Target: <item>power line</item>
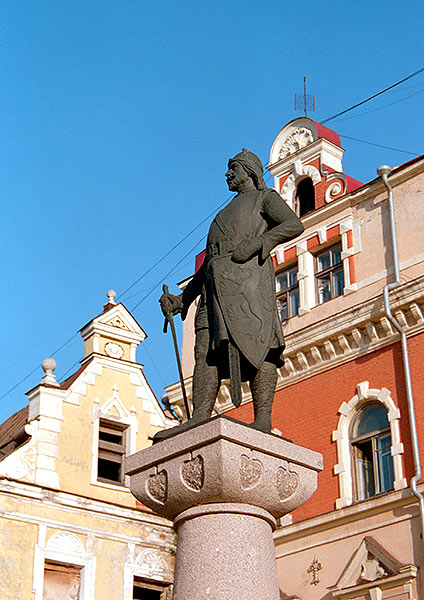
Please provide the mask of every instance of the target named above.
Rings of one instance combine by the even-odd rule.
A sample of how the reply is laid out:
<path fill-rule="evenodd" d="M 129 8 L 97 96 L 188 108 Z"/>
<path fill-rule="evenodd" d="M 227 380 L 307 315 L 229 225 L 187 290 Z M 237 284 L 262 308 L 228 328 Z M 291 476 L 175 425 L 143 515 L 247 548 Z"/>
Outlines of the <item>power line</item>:
<path fill-rule="evenodd" d="M 40 368 L 40 365 L 37 365 L 26 375 L 14 385 L 0 397 L 0 401 L 7 396 L 32 375 Z M 79 332 L 78 331 L 75 333 L 52 353 L 51 352 L 50 357 L 54 356 L 69 343 L 76 337 Z"/>
<path fill-rule="evenodd" d="M 419 153 L 416 153 L 396 148 L 376 143 L 344 135 L 340 134 L 339 133 L 340 137 L 367 144 L 374 146 L 399 152 L 407 154 L 414 156 L 419 156 Z"/>
<path fill-rule="evenodd" d="M 362 101 L 353 105 L 350 107 L 328 118 L 321 121 L 321 124 L 325 124 L 346 113 L 351 111 L 358 107 L 383 94 L 397 86 L 414 77 L 423 72 L 424 72 L 424 67 L 423 67 L 397 82 L 376 93 Z"/>
<path fill-rule="evenodd" d="M 141 275 L 127 288 L 116 298 L 120 299 L 121 298 L 140 281 L 148 274 L 153 270 L 178 247 L 189 237 L 205 223 L 213 215 L 229 201 L 233 197 L 231 196 L 222 203 L 211 213 L 207 216 L 196 226 L 191 230 L 179 241 L 176 244 Z"/>
<path fill-rule="evenodd" d="M 206 236 L 202 236 L 202 238 L 185 254 L 163 278 L 151 288 L 147 294 L 133 307 L 131 308 L 131 312 L 133 312 L 146 298 L 150 296 L 153 292 L 160 284 L 164 282 L 167 277 L 175 271 L 175 270 L 197 247 L 200 243 L 204 241 L 205 237 Z"/>
<path fill-rule="evenodd" d="M 396 104 L 404 101 L 424 92 L 424 88 L 423 88 L 403 98 L 394 101 L 382 106 L 376 108 L 369 111 L 348 117 L 339 120 L 338 123 L 348 120 L 359 118 L 366 115 L 379 111 Z"/>

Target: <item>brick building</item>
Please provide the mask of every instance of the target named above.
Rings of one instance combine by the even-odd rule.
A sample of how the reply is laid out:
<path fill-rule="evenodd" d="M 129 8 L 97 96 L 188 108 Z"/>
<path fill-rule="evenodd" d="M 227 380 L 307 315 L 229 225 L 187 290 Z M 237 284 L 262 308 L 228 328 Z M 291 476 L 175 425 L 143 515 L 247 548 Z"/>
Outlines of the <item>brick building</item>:
<path fill-rule="evenodd" d="M 336 598 L 370 600 L 389 598 L 404 600 L 418 598 L 424 563 L 423 543 L 421 532 L 423 517 L 409 483 L 415 472 L 400 334 L 383 309 L 383 288 L 397 276 L 393 257 L 388 194 L 380 176 L 364 185 L 343 172 L 343 152 L 338 134 L 303 116 L 285 125 L 272 144 L 268 169 L 274 177 L 274 187 L 301 218 L 306 231 L 298 238 L 273 250 L 278 303 L 286 340 L 285 365 L 280 369 L 272 416 L 273 427 L 294 442 L 324 454 L 324 472 L 320 474 L 318 490 L 310 500 L 282 522 L 274 537 L 282 595 L 311 600 Z M 421 365 L 424 334 L 424 255 L 419 223 L 424 211 L 424 156 L 392 169 L 389 180 L 394 192 L 394 206 L 398 240 L 400 283 L 389 294 L 392 313 L 406 335 L 418 431 L 417 442 L 424 459 L 424 377 Z M 216 407 L 220 411 L 249 423 L 254 418 L 248 385 L 243 387 L 243 403 L 237 410 L 231 405 L 228 385 L 222 384 Z M 194 306 L 184 324 L 183 364 L 186 386 L 190 393 L 193 364 L 193 330 Z M 167 396 L 178 412 L 182 408 L 179 383 L 167 387 Z"/>

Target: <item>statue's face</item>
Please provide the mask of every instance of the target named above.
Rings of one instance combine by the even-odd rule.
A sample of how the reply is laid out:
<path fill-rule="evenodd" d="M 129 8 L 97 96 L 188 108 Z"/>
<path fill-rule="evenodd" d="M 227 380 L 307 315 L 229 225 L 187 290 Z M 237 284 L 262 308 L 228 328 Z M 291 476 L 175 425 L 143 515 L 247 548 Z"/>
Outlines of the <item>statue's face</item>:
<path fill-rule="evenodd" d="M 235 161 L 229 163 L 227 172 L 225 174 L 227 181 L 228 186 L 230 191 L 238 191 L 241 186 L 250 180 L 250 178 L 248 174 L 241 164 Z"/>

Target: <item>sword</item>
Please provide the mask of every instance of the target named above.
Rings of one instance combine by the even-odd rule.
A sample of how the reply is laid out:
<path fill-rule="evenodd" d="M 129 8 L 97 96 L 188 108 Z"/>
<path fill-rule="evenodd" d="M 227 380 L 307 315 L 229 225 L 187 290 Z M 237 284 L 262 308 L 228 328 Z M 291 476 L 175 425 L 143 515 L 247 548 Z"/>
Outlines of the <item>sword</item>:
<path fill-rule="evenodd" d="M 242 398 L 241 389 L 241 382 L 240 359 L 239 351 L 237 347 L 230 340 L 228 344 L 229 371 L 230 377 L 230 393 L 232 402 L 235 407 L 239 407 L 241 403 Z"/>
<path fill-rule="evenodd" d="M 186 392 L 182 370 L 181 362 L 179 352 L 175 326 L 172 311 L 166 310 L 165 322 L 164 323 L 163 332 L 166 333 L 167 331 L 168 322 L 170 324 L 176 358 L 179 374 L 183 397 L 187 420 L 190 419 L 190 412 Z M 168 286 L 163 284 L 163 293 L 168 295 Z"/>

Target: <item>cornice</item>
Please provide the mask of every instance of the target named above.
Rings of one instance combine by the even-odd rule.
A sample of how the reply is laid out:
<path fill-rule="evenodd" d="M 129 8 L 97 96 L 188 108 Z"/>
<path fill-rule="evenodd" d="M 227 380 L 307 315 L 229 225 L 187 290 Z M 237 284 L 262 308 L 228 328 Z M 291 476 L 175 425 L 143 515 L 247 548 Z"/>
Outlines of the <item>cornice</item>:
<path fill-rule="evenodd" d="M 109 520 L 115 519 L 136 522 L 140 524 L 151 525 L 172 529 L 172 524 L 167 520 L 149 511 L 144 511 L 137 508 L 126 507 L 121 505 L 74 494 L 68 492 L 56 490 L 9 479 L 2 478 L 0 481 L 0 494 L 11 496 L 19 500 L 26 501 L 32 501 L 41 503 L 44 507 L 48 505 L 58 509 L 65 509 L 76 510 L 81 513 L 88 513 L 95 517 L 107 518 Z"/>
<path fill-rule="evenodd" d="M 285 336 L 286 348 L 284 352 L 285 364 L 278 371 L 277 391 L 305 379 L 397 342 L 401 338 L 391 325 L 384 313 L 382 295 L 374 297 L 359 305 L 355 306 L 296 332 Z M 405 284 L 392 293 L 392 311 L 404 328 L 408 337 L 424 332 L 424 276 Z M 217 406 L 221 412 L 232 408 L 228 384 L 224 382 L 218 395 Z M 170 403 L 182 408 L 181 385 L 177 383 L 166 388 Z M 252 400 L 248 384 L 242 384 L 242 404 Z M 188 395 L 191 397 L 192 377 L 185 380 Z"/>
<path fill-rule="evenodd" d="M 273 535 L 275 545 L 283 544 L 289 541 L 300 539 L 305 540 L 307 536 L 331 530 L 333 534 L 331 540 L 336 541 L 335 529 L 353 523 L 362 523 L 365 519 L 386 513 L 391 513 L 397 509 L 415 505 L 418 511 L 418 502 L 408 488 L 398 491 L 393 491 L 353 504 L 349 507 L 337 509 L 277 529 Z M 322 540 L 316 543 L 310 541 L 311 546 L 325 544 Z M 350 526 L 350 536 L 358 533 Z M 340 533 L 340 539 L 346 538 L 346 531 Z M 419 488 L 422 494 L 424 488 L 424 484 L 420 484 Z M 409 512 L 405 518 L 410 519 L 412 515 Z M 403 520 L 395 517 L 394 521 Z M 365 526 L 365 530 L 369 529 L 369 526 Z M 375 529 L 374 524 L 370 529 Z"/>

